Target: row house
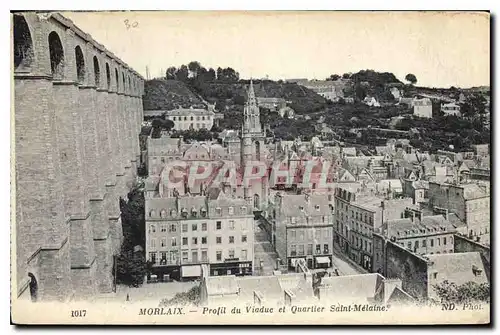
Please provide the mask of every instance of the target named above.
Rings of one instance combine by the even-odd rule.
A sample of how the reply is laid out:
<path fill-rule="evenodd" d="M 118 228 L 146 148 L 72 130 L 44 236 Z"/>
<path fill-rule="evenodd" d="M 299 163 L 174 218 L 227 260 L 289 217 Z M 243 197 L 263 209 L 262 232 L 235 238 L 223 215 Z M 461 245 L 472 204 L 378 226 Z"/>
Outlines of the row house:
<path fill-rule="evenodd" d="M 332 210 L 332 205 L 329 203 L 327 195 L 306 194 L 296 195 L 281 194 L 277 193 L 274 200 L 275 205 L 272 211 L 271 217 L 272 225 L 272 240 L 276 250 L 281 260 L 290 268 L 296 268 L 298 260 L 303 260 L 308 268 L 329 268 L 332 264 L 333 221 Z"/>
<path fill-rule="evenodd" d="M 198 278 L 201 273 L 201 264 L 207 264 L 211 275 L 224 275 L 231 274 L 238 275 L 253 274 L 253 241 L 254 237 L 252 208 L 247 200 L 230 197 L 219 190 L 210 190 L 207 195 L 166 197 L 162 198 L 146 198 L 145 204 L 146 224 L 146 257 L 152 266 L 152 273 L 162 279 L 166 275 L 180 280 Z"/>

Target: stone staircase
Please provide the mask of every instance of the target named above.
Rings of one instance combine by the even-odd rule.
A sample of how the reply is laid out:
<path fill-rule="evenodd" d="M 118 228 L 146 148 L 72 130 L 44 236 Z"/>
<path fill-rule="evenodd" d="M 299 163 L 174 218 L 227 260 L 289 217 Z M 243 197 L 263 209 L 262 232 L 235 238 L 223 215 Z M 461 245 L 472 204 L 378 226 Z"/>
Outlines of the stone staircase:
<path fill-rule="evenodd" d="M 267 233 L 258 226 L 257 225 L 255 229 L 254 248 L 254 260 L 255 268 L 254 275 L 271 275 L 275 269 L 276 263 L 278 256 L 269 240 L 267 238 Z M 260 266 L 261 260 L 263 267 Z"/>

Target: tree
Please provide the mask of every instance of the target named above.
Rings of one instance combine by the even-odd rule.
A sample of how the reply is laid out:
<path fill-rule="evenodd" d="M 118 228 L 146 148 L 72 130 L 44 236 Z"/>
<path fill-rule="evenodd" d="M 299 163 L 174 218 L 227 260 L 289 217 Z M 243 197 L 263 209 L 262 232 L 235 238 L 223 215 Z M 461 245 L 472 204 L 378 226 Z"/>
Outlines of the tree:
<path fill-rule="evenodd" d="M 350 73 L 344 73 L 342 76 L 343 79 L 349 79 L 350 78 L 352 74 Z"/>
<path fill-rule="evenodd" d="M 125 250 L 124 251 L 122 247 L 122 252 L 117 258 L 117 277 L 116 279 L 118 284 L 122 284 L 130 286 L 137 287 L 143 284 L 146 273 L 146 264 L 144 256 L 141 252 L 134 252 L 131 250 Z"/>
<path fill-rule="evenodd" d="M 207 73 L 207 80 L 212 82 L 216 80 L 216 74 L 214 69 L 212 68 L 210 68 Z"/>
<path fill-rule="evenodd" d="M 167 79 L 171 80 L 176 79 L 176 75 L 177 69 L 174 67 L 168 67 L 166 73 L 166 79 Z"/>
<path fill-rule="evenodd" d="M 416 82 L 417 84 L 417 79 L 415 75 L 410 73 L 405 76 L 405 80 L 406 80 L 412 84 L 413 86 Z"/>
<path fill-rule="evenodd" d="M 191 61 L 188 65 L 187 67 L 190 73 L 191 72 L 195 78 L 196 76 L 197 78 L 200 68 L 201 70 L 201 64 L 197 61 Z"/>
<path fill-rule="evenodd" d="M 340 79 L 340 75 L 336 74 L 331 74 L 333 75 L 329 75 L 331 76 L 325 80 L 331 81 L 335 81 L 339 79 Z"/>
<path fill-rule="evenodd" d="M 489 283 L 483 283 L 479 284 L 472 281 L 459 285 L 446 280 L 439 284 L 433 285 L 433 287 L 436 293 L 441 300 L 441 302 L 451 302 L 460 304 L 464 303 L 473 302 L 478 302 L 480 301 L 488 303 L 490 302 L 490 287 Z"/>
<path fill-rule="evenodd" d="M 162 124 L 162 128 L 168 131 L 169 131 L 173 128 L 174 128 L 175 125 L 173 121 L 169 119 L 165 120 L 164 121 Z"/>

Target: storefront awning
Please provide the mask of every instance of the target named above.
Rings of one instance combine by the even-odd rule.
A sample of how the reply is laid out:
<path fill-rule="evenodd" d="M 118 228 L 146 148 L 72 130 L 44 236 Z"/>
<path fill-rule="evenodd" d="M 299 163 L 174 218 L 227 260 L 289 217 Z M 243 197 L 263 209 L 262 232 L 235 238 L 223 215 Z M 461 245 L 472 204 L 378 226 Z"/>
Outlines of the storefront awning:
<path fill-rule="evenodd" d="M 330 264 L 330 259 L 328 257 L 324 256 L 318 256 L 320 257 L 316 257 L 316 261 L 317 263 Z"/>
<path fill-rule="evenodd" d="M 291 259 L 291 264 L 294 268 L 296 266 L 298 261 L 301 260 L 303 260 L 305 263 L 305 258 L 295 258 Z"/>
<path fill-rule="evenodd" d="M 201 276 L 201 266 L 199 265 L 194 265 L 192 266 L 182 266 L 181 270 L 182 272 L 182 277 L 197 277 Z"/>

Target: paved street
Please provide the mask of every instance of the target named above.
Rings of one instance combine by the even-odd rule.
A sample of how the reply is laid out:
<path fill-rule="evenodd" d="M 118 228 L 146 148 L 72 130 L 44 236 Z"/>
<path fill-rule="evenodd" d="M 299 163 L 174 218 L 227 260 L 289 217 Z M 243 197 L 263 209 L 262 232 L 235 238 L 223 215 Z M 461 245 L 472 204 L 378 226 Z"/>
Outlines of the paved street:
<path fill-rule="evenodd" d="M 255 232 L 254 249 L 255 275 L 272 275 L 274 269 L 276 264 L 277 254 L 274 250 L 271 243 L 267 238 L 266 232 L 256 223 Z M 262 260 L 263 267 L 260 269 L 260 261 Z"/>
<path fill-rule="evenodd" d="M 347 257 L 343 255 L 339 251 L 334 248 L 333 252 L 332 263 L 333 268 L 337 268 L 340 275 L 354 275 L 358 274 L 369 273 L 359 265 L 353 264 L 353 262 L 347 259 Z"/>

